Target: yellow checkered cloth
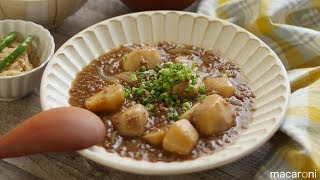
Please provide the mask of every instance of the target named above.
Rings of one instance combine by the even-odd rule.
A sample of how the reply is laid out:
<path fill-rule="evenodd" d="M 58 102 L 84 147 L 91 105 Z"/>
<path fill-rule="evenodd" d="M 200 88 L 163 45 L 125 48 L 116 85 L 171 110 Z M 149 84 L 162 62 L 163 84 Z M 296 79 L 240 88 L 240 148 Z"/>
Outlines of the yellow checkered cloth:
<path fill-rule="evenodd" d="M 317 171 L 317 178 L 320 179 L 320 0 L 202 0 L 199 5 L 198 10 L 199 13 L 216 17 L 227 20 L 240 26 L 253 33 L 271 47 L 282 61 L 288 72 L 292 90 L 290 100 L 288 113 L 284 123 L 281 128 L 282 133 L 278 133 L 272 138 L 277 140 L 277 149 L 256 175 L 255 179 L 270 179 L 270 172 L 313 172 Z"/>

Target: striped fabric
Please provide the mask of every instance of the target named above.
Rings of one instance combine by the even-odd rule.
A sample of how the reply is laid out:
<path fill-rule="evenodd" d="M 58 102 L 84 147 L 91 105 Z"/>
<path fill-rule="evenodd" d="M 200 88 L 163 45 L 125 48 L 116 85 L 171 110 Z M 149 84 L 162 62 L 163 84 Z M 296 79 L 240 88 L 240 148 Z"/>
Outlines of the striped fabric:
<path fill-rule="evenodd" d="M 270 172 L 317 172 L 317 178 L 320 179 L 320 0 L 202 0 L 199 5 L 198 12 L 202 14 L 218 17 L 227 20 L 240 26 L 255 34 L 273 49 L 282 61 L 288 71 L 290 81 L 292 90 L 288 113 L 285 121 L 281 128 L 282 133 L 278 133 L 272 138 L 277 140 L 277 149 L 256 175 L 254 179 L 271 179 Z M 304 174 L 300 174 L 299 178 L 305 178 Z"/>

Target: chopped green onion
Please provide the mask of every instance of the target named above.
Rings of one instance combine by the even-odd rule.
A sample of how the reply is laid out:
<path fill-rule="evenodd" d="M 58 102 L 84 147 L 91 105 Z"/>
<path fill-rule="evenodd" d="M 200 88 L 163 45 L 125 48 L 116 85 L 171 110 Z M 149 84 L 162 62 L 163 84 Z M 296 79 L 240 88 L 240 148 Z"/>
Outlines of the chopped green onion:
<path fill-rule="evenodd" d="M 138 80 L 136 74 L 131 74 L 131 76 L 130 76 L 132 81 L 137 81 Z"/>
<path fill-rule="evenodd" d="M 154 71 L 158 72 L 160 69 L 161 68 L 157 65 L 156 67 L 155 65 Z"/>
<path fill-rule="evenodd" d="M 144 66 L 141 66 L 139 69 L 140 72 L 143 72 L 147 70 L 148 69 Z"/>
<path fill-rule="evenodd" d="M 138 89 L 137 93 L 138 95 L 142 95 L 145 91 L 144 89 Z"/>
<path fill-rule="evenodd" d="M 198 67 L 198 64 L 194 62 L 193 64 L 192 62 L 192 68 Z"/>
<path fill-rule="evenodd" d="M 182 98 L 177 94 L 172 93 L 172 90 L 175 85 L 183 82 L 187 82 L 185 89 L 189 94 L 195 87 L 198 82 L 199 75 L 192 71 L 190 67 L 180 64 L 176 64 L 169 62 L 157 66 L 153 69 L 152 73 L 146 73 L 147 69 L 145 65 L 138 68 L 138 74 L 132 74 L 131 79 L 135 82 L 138 78 L 142 81 L 136 84 L 130 91 L 138 103 L 145 105 L 149 112 L 155 108 L 154 103 L 158 102 L 162 102 L 167 107 L 171 109 L 178 106 L 185 111 L 191 108 L 192 102 L 195 98 L 193 97 Z M 174 120 L 178 120 L 178 111 L 171 110 L 168 114 L 169 119 Z M 206 88 L 201 85 L 199 87 L 199 94 L 198 99 L 201 99 L 201 94 L 205 94 L 202 91 Z M 126 94 L 126 96 L 130 96 L 130 94 Z M 129 90 L 124 91 L 129 93 Z"/>
<path fill-rule="evenodd" d="M 193 86 L 189 84 L 188 85 L 186 88 L 186 92 L 188 92 L 188 93 L 192 91 L 193 90 Z"/>
<path fill-rule="evenodd" d="M 169 84 L 167 83 L 163 83 L 162 87 L 163 85 L 163 88 L 169 88 Z"/>
<path fill-rule="evenodd" d="M 175 100 L 178 100 L 179 98 L 180 97 L 176 94 L 172 94 L 172 98 Z"/>
<path fill-rule="evenodd" d="M 160 70 L 160 73 L 166 75 L 170 74 L 170 70 L 168 68 L 164 68 Z"/>
<path fill-rule="evenodd" d="M 142 72 L 142 73 L 139 74 L 139 78 L 142 79 L 146 77 L 146 74 Z"/>
<path fill-rule="evenodd" d="M 179 98 L 177 101 L 176 99 L 176 103 L 178 106 L 181 102 L 181 100 Z"/>
<path fill-rule="evenodd" d="M 124 90 L 124 95 L 125 97 L 129 97 L 131 93 L 131 88 L 130 87 L 126 87 Z"/>
<path fill-rule="evenodd" d="M 206 97 L 206 95 L 200 95 L 199 99 L 201 100 L 199 101 L 204 101 L 204 100 Z"/>
<path fill-rule="evenodd" d="M 186 111 L 191 108 L 192 104 L 192 102 L 187 102 L 183 103 L 182 107 L 184 111 Z"/>
<path fill-rule="evenodd" d="M 178 115 L 177 111 L 172 111 L 167 114 L 169 119 L 172 120 L 176 121 L 177 120 L 179 119 L 179 115 Z"/>
<path fill-rule="evenodd" d="M 149 103 L 146 105 L 147 110 L 150 111 L 154 110 L 154 105 Z"/>
<path fill-rule="evenodd" d="M 140 89 L 143 89 L 147 86 L 143 83 L 141 83 L 139 86 Z"/>
<path fill-rule="evenodd" d="M 204 94 L 206 90 L 205 88 L 205 84 L 203 83 L 202 82 L 199 86 L 199 92 L 200 94 Z"/>

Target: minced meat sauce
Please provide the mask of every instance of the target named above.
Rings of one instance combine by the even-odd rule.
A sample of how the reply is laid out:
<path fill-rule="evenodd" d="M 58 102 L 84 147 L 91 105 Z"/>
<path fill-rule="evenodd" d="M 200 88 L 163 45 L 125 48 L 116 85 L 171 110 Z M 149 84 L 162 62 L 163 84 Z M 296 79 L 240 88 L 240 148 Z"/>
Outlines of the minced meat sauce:
<path fill-rule="evenodd" d="M 232 141 L 240 133 L 241 129 L 247 128 L 249 122 L 254 108 L 254 95 L 251 90 L 245 77 L 240 71 L 239 67 L 222 56 L 209 50 L 189 45 L 182 45 L 166 42 L 162 42 L 157 44 L 148 44 L 157 50 L 164 62 L 175 62 L 176 58 L 180 57 L 190 60 L 197 67 L 196 70 L 202 77 L 227 77 L 233 83 L 236 88 L 234 95 L 229 98 L 225 98 L 232 106 L 234 112 L 235 120 L 234 126 L 230 129 L 224 132 L 210 136 L 200 136 L 197 144 L 189 155 L 180 155 L 166 151 L 159 147 L 148 144 L 141 136 L 129 137 L 119 135 L 117 129 L 112 122 L 112 116 L 117 113 L 123 111 L 137 103 L 137 97 L 131 96 L 127 97 L 121 109 L 112 113 L 96 113 L 103 121 L 107 129 L 107 133 L 104 143 L 100 144 L 109 152 L 118 154 L 124 157 L 130 157 L 139 160 L 144 160 L 153 162 L 162 161 L 166 162 L 190 160 L 205 155 L 210 154 Z M 85 108 L 85 102 L 87 98 L 102 90 L 107 86 L 112 84 L 116 81 L 125 86 L 131 86 L 126 82 L 118 81 L 114 75 L 124 72 L 121 62 L 126 55 L 130 52 L 147 44 L 128 44 L 102 55 L 93 61 L 79 72 L 74 81 L 70 90 L 70 96 L 69 103 L 73 106 Z M 144 133 L 150 132 L 156 128 L 161 128 L 170 126 L 175 121 L 169 119 L 167 116 L 169 110 L 175 107 L 168 108 L 163 102 L 155 102 L 153 111 L 149 115 L 148 121 Z M 179 115 L 183 113 L 181 108 L 177 107 L 175 108 Z M 147 80 L 152 75 L 146 74 L 143 80 Z M 195 98 L 192 103 L 195 104 L 197 100 Z"/>

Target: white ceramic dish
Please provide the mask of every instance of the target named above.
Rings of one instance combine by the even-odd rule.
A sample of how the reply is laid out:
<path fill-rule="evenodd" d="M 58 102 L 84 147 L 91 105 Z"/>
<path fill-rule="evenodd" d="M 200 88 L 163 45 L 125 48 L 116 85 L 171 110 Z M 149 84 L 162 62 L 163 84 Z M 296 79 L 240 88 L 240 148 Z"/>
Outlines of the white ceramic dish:
<path fill-rule="evenodd" d="M 74 36 L 58 50 L 47 67 L 44 73 L 41 86 L 41 102 L 43 110 L 61 106 L 69 106 L 68 102 L 69 96 L 68 91 L 74 78 L 79 71 L 93 59 L 103 53 L 124 43 L 133 42 L 144 42 L 151 43 L 161 41 L 172 41 L 178 43 L 187 43 L 218 51 L 240 66 L 242 71 L 247 77 L 256 97 L 256 110 L 249 128 L 244 131 L 234 143 L 228 145 L 221 151 L 190 161 L 166 163 L 162 162 L 154 163 L 143 161 L 137 161 L 129 158 L 121 157 L 116 154 L 106 152 L 103 148 L 96 146 L 80 151 L 80 154 L 103 165 L 129 172 L 144 174 L 173 174 L 188 173 L 217 167 L 234 161 L 252 152 L 264 143 L 274 134 L 281 124 L 287 108 L 290 89 L 286 72 L 281 62 L 272 50 L 256 37 L 240 27 L 219 19 L 207 17 L 192 13 L 168 11 L 152 11 L 130 14 L 117 17 L 101 22 L 86 29 Z"/>
<path fill-rule="evenodd" d="M 48 28 L 54 27 L 59 24 L 65 19 L 71 15 L 83 6 L 88 0 L 22 0 L 24 1 L 18 0 L 0 0 L 0 19 L 18 19 L 30 21 L 40 24 Z"/>
<path fill-rule="evenodd" d="M 23 97 L 31 92 L 35 87 L 39 86 L 42 74 L 45 67 L 54 52 L 55 46 L 53 38 L 50 34 L 48 30 L 44 29 L 41 25 L 38 25 L 32 22 L 20 20 L 5 20 L 0 22 L 0 37 L 5 37 L 9 33 L 13 31 L 18 31 L 18 39 L 21 43 L 24 38 L 29 35 L 33 35 L 33 39 L 32 44 L 39 60 L 38 66 L 34 69 L 29 72 L 14 76 L 0 76 L 0 101 L 9 101 L 18 99 Z"/>

